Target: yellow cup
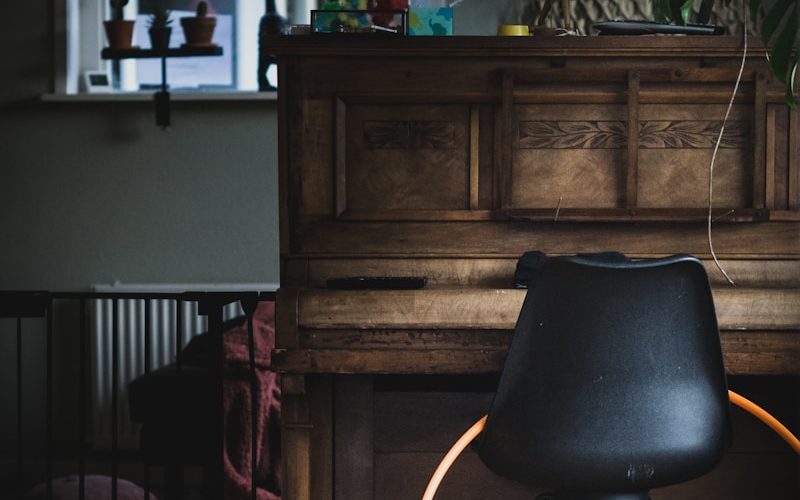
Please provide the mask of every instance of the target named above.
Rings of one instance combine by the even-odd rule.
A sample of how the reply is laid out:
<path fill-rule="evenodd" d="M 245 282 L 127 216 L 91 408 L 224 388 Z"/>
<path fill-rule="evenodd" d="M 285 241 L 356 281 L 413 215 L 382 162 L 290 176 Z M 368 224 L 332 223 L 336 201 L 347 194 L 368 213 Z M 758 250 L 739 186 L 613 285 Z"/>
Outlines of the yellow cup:
<path fill-rule="evenodd" d="M 517 25 L 503 24 L 498 26 L 497 35 L 500 36 L 529 36 L 529 29 L 527 25 Z"/>

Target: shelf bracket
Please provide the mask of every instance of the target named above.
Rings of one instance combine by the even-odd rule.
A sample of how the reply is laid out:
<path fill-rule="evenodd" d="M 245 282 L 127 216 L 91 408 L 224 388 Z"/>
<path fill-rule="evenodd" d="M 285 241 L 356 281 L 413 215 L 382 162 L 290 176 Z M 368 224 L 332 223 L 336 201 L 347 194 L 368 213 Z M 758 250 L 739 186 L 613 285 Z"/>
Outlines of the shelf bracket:
<path fill-rule="evenodd" d="M 168 90 L 167 79 L 167 57 L 161 57 L 161 87 L 159 91 L 154 94 L 155 109 L 156 117 L 156 125 L 165 130 L 170 127 L 171 123 L 170 114 L 170 94 Z"/>

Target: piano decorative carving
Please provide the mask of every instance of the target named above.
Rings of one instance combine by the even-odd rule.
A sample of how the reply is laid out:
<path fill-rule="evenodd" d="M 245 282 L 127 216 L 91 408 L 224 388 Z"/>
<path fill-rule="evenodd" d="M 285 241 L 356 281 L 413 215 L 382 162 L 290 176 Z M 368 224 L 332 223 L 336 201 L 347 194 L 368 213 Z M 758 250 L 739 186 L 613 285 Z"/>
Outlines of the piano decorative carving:
<path fill-rule="evenodd" d="M 520 121 L 519 126 L 519 149 L 624 149 L 627 143 L 627 124 L 623 121 L 601 121 Z M 653 120 L 639 122 L 639 147 L 646 149 L 665 149 L 714 148 L 722 121 L 685 120 L 679 121 Z M 720 143 L 720 148 L 729 148 L 742 149 L 747 147 L 750 130 L 748 122 L 740 121 L 729 121 L 726 125 L 726 132 Z"/>
<path fill-rule="evenodd" d="M 365 149 L 452 149 L 456 148 L 455 127 L 453 122 L 426 120 L 428 121 L 367 121 L 363 122 Z"/>

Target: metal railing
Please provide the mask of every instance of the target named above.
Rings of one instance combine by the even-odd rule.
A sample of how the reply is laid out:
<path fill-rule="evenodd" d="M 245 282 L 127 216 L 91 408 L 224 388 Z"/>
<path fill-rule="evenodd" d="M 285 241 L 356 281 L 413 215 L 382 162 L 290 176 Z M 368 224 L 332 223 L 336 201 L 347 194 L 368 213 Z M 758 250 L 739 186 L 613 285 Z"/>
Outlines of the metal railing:
<path fill-rule="evenodd" d="M 77 461 L 78 498 L 85 500 L 88 451 L 87 440 L 89 373 L 89 326 L 87 321 L 89 301 L 111 299 L 113 304 L 113 326 L 111 334 L 112 363 L 111 367 L 112 389 L 111 448 L 110 452 L 111 500 L 117 500 L 118 492 L 120 450 L 117 438 L 119 414 L 119 366 L 120 346 L 117 322 L 117 299 L 139 299 L 145 302 L 143 374 L 149 374 L 152 369 L 150 340 L 152 336 L 149 303 L 154 300 L 175 300 L 179 307 L 184 302 L 197 302 L 198 314 L 208 318 L 209 352 L 209 390 L 212 416 L 203 476 L 203 496 L 208 499 L 223 499 L 224 447 L 223 372 L 224 368 L 223 331 L 223 309 L 228 304 L 239 301 L 246 317 L 250 379 L 251 471 L 251 499 L 257 499 L 257 436 L 258 409 L 256 359 L 253 323 L 253 315 L 259 301 L 275 301 L 276 292 L 194 292 L 172 293 L 97 293 L 29 291 L 1 291 L 0 296 L 0 319 L 15 321 L 15 349 L 0 352 L 0 363 L 9 363 L 12 355 L 15 359 L 15 380 L 16 403 L 13 407 L 16 421 L 16 470 L 15 485 L 0 485 L 0 496 L 12 490 L 14 496 L 22 498 L 30 486 L 25 479 L 26 445 L 23 433 L 26 422 L 23 412 L 23 353 L 23 319 L 38 318 L 45 321 L 45 354 L 44 477 L 37 480 L 45 483 L 45 498 L 52 500 L 55 456 L 54 441 L 54 304 L 64 302 L 79 305 L 78 325 L 79 332 L 77 428 L 78 440 L 77 455 L 69 458 Z M 142 458 L 145 499 L 150 499 L 152 489 L 149 464 Z M 181 349 L 182 314 L 176 314 L 176 353 Z M 175 358 L 175 372 L 180 377 L 182 366 L 181 355 Z M 168 494 L 163 500 L 183 497 L 183 489 Z"/>

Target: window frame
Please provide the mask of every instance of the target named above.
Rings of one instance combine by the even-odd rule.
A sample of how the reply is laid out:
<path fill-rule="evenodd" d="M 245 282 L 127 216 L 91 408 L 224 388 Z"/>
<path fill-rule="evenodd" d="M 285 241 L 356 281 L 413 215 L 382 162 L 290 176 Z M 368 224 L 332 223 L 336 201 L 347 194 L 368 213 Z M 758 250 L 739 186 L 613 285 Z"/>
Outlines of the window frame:
<path fill-rule="evenodd" d="M 102 21 L 110 17 L 110 0 L 53 0 L 53 60 L 51 93 L 46 100 L 68 100 L 72 98 L 83 100 L 115 100 L 152 92 L 139 90 L 121 90 L 102 96 L 88 93 L 81 85 L 82 74 L 86 71 L 110 71 L 110 61 L 101 60 L 100 53 L 105 43 Z M 279 11 L 282 3 L 285 3 L 287 16 L 291 24 L 307 24 L 311 6 L 316 0 L 277 0 Z M 236 99 L 240 98 L 239 94 L 272 94 L 250 89 L 232 88 L 221 92 L 217 90 L 176 90 L 176 94 L 192 94 L 203 95 L 218 94 L 222 97 L 233 95 Z M 234 82 L 245 72 L 243 65 L 237 63 L 238 57 L 234 53 Z M 135 17 L 136 0 L 125 7 L 125 18 L 130 19 Z M 236 0 L 237 10 L 245 2 L 251 3 L 257 0 Z M 234 46 L 240 42 L 238 30 L 234 30 Z M 257 47 L 251 53 L 257 58 Z M 85 99 L 91 95 L 95 99 Z"/>

